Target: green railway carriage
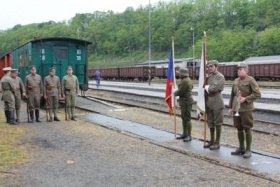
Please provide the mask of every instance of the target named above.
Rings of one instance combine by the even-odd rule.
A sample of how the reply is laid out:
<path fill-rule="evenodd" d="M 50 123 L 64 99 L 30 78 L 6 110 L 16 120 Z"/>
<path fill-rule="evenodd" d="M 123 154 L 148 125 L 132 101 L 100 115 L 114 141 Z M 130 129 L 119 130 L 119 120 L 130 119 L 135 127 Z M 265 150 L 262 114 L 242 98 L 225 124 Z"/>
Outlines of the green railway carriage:
<path fill-rule="evenodd" d="M 70 38 L 54 37 L 50 38 L 35 38 L 30 41 L 11 51 L 12 57 L 12 67 L 19 69 L 19 76 L 24 80 L 29 73 L 28 67 L 31 65 L 35 65 L 37 68 L 37 73 L 44 79 L 49 73 L 49 67 L 56 67 L 56 75 L 62 80 L 63 76 L 67 75 L 66 68 L 68 66 L 72 66 L 73 70 L 73 74 L 78 77 L 80 89 L 84 91 L 88 90 L 88 81 L 87 70 L 88 66 L 87 59 L 87 46 L 92 43 L 88 41 Z"/>

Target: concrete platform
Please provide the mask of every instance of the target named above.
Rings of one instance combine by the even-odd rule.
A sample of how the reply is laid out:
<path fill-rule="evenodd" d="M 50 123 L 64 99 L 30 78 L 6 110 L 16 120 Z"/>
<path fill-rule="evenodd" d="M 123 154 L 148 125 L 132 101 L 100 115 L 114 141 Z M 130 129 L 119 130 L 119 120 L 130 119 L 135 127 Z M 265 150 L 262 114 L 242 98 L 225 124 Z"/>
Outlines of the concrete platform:
<path fill-rule="evenodd" d="M 165 90 L 162 90 L 162 92 L 154 91 L 145 89 L 145 87 L 140 91 L 136 89 L 132 89 L 134 88 L 132 87 L 129 88 L 131 89 L 114 87 L 104 86 L 99 87 L 101 88 L 97 88 L 94 86 L 90 86 L 90 88 L 107 91 L 114 91 L 124 93 L 128 93 L 137 95 L 153 97 L 165 99 Z M 265 103 L 261 103 L 257 101 L 254 103 L 255 109 L 257 109 L 272 112 L 280 113 L 280 106 L 279 104 Z M 227 107 L 228 105 L 229 99 L 225 98 L 224 97 L 224 102 Z M 279 91 L 277 93 L 275 90 L 275 97 L 279 97 L 277 95 Z M 193 97 L 195 101 L 197 100 L 197 96 L 193 96 Z M 221 93 L 224 94 L 224 92 Z"/>
<path fill-rule="evenodd" d="M 211 151 L 203 148 L 203 142 L 196 140 L 192 140 L 191 142 L 185 143 L 174 138 L 174 134 L 158 129 L 154 128 L 150 126 L 126 120 L 119 119 L 98 114 L 88 114 L 80 117 L 85 120 L 108 128 L 112 128 L 132 134 L 136 136 L 164 146 L 174 150 L 182 150 L 186 152 L 190 152 L 199 156 L 220 162 L 229 164 L 233 167 L 237 167 L 243 169 L 245 169 L 249 172 L 253 172 L 260 175 L 271 178 L 280 182 L 280 159 L 268 156 L 263 152 L 260 154 L 253 154 L 251 158 L 245 159 L 241 156 L 233 156 L 229 153 L 234 150 L 226 147 L 221 147 L 220 150 L 215 151 Z"/>

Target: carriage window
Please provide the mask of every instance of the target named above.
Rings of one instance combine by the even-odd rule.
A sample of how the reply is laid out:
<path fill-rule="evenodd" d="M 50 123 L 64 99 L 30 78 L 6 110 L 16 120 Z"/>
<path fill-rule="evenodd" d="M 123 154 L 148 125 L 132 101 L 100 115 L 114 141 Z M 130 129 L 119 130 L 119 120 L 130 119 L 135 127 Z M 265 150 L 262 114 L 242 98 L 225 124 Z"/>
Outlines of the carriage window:
<path fill-rule="evenodd" d="M 54 51 L 55 55 L 54 53 L 55 58 L 61 58 L 66 59 L 67 57 L 67 50 L 65 49 L 55 49 Z"/>

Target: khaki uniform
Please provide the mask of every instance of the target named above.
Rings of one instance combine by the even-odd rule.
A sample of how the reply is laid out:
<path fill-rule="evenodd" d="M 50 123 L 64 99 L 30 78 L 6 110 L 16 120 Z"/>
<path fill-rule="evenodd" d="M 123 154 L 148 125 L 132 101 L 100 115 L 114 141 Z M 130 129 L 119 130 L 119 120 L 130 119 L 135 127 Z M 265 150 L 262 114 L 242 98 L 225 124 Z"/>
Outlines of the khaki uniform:
<path fill-rule="evenodd" d="M 242 79 L 238 78 L 234 81 L 229 102 L 229 106 L 233 111 L 234 114 L 233 119 L 234 126 L 237 128 L 238 134 L 239 148 L 235 151 L 230 153 L 233 155 L 237 155 L 244 154 L 242 157 L 247 158 L 251 157 L 251 152 L 252 134 L 251 129 L 253 126 L 253 119 L 252 112 L 254 108 L 253 101 L 261 97 L 261 95 L 258 84 L 253 77 L 247 75 Z M 238 99 L 242 97 L 245 98 L 245 102 L 240 103 L 240 108 L 238 109 L 237 106 Z M 241 68 L 248 68 L 247 64 L 242 63 L 238 66 Z M 235 116 L 237 110 L 240 116 Z M 246 148 L 245 146 L 244 141 L 246 140 Z"/>
<path fill-rule="evenodd" d="M 175 96 L 179 96 L 179 104 L 181 108 L 181 114 L 183 130 L 183 134 L 191 136 L 191 113 L 192 105 L 194 102 L 194 98 L 193 100 L 192 93 L 193 85 L 190 78 L 188 77 L 184 77 L 181 81 L 179 85 L 178 89 L 175 93 Z"/>
<path fill-rule="evenodd" d="M 57 113 L 59 96 L 61 95 L 61 87 L 60 80 L 58 76 L 54 76 L 48 75 L 50 76 L 45 77 L 44 82 L 44 95 L 47 96 L 47 105 L 49 112 L 50 117 L 51 117 L 53 112 L 55 118 L 56 116 L 57 118 Z"/>
<path fill-rule="evenodd" d="M 208 91 L 209 93 L 206 94 L 206 104 L 207 120 L 208 126 L 209 128 L 213 128 L 218 125 L 222 125 L 223 123 L 223 109 L 225 108 L 222 94 L 220 93 L 223 91 L 224 87 L 225 80 L 223 75 L 219 72 L 215 73 L 213 73 L 209 75 L 207 83 L 207 85 L 210 85 Z"/>
<path fill-rule="evenodd" d="M 26 91 L 25 87 L 21 78 L 17 76 L 18 77 L 12 78 L 14 82 L 16 88 L 15 93 L 15 106 L 17 119 L 19 122 L 20 113 L 21 103 L 21 99 L 22 93 L 26 93 Z"/>
<path fill-rule="evenodd" d="M 43 85 L 42 80 L 40 75 L 36 74 L 34 75 L 30 74 L 26 76 L 25 81 L 26 93 L 28 96 L 28 107 L 30 114 L 31 119 L 32 121 L 34 117 L 34 113 L 33 112 L 35 108 L 36 121 L 39 122 L 39 111 L 41 99 L 41 95 L 43 94 Z"/>
<path fill-rule="evenodd" d="M 14 83 L 12 79 L 9 75 L 5 74 L 7 75 L 3 76 L 1 80 L 2 96 L 1 100 L 4 101 L 4 107 L 6 119 L 6 122 L 12 125 L 16 125 L 17 124 L 14 119 L 15 98 L 15 95 L 14 95 L 16 88 Z"/>
<path fill-rule="evenodd" d="M 250 76 L 246 76 L 242 81 L 240 78 L 235 79 L 234 83 L 233 84 L 230 98 L 228 107 L 229 106 L 236 114 L 237 110 L 237 98 L 239 95 L 246 98 L 245 102 L 240 104 L 240 107 L 238 111 L 240 115 L 241 116 L 234 116 L 234 126 L 240 126 L 249 127 L 249 128 L 253 127 L 253 121 L 252 112 L 254 108 L 253 101 L 261 97 L 261 95 L 258 84 L 257 83 L 254 78 Z"/>
<path fill-rule="evenodd" d="M 63 77 L 62 82 L 62 92 L 64 96 L 65 94 L 65 99 L 68 115 L 72 118 L 74 117 L 74 113 L 76 102 L 76 96 L 78 93 L 79 89 L 79 85 L 78 78 L 74 75 L 68 76 L 70 75 L 67 75 Z"/>
<path fill-rule="evenodd" d="M 2 77 L 1 81 L 2 95 L 2 99 L 0 100 L 4 101 L 4 109 L 9 111 L 10 110 L 14 110 L 15 108 L 15 95 L 16 87 L 14 83 L 12 78 L 9 76 L 6 75 Z"/>

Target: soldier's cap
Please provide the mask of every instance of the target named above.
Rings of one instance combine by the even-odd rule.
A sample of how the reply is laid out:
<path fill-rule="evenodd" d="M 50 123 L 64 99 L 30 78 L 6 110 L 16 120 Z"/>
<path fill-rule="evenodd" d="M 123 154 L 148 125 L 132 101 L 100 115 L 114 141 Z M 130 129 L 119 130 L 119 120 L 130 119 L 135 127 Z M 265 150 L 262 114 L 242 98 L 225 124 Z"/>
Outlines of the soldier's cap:
<path fill-rule="evenodd" d="M 240 64 L 239 62 L 237 68 L 248 68 L 248 64 L 244 62 L 240 62 Z"/>
<path fill-rule="evenodd" d="M 71 69 L 73 69 L 72 66 L 67 66 L 66 70 Z"/>
<path fill-rule="evenodd" d="M 7 67 L 3 68 L 3 71 L 11 71 L 13 69 L 10 67 Z"/>
<path fill-rule="evenodd" d="M 18 72 L 18 69 L 11 69 L 11 72 Z"/>
<path fill-rule="evenodd" d="M 207 64 L 207 66 L 212 66 L 213 65 L 217 67 L 219 62 L 216 60 L 210 60 Z"/>
<path fill-rule="evenodd" d="M 186 68 L 180 68 L 178 73 L 182 76 L 189 76 L 189 70 Z"/>
<path fill-rule="evenodd" d="M 56 68 L 54 67 L 50 67 L 49 70 L 50 71 L 56 70 Z"/>
<path fill-rule="evenodd" d="M 35 65 L 31 65 L 30 67 L 29 65 L 29 70 L 34 69 L 36 69 L 36 66 Z"/>

